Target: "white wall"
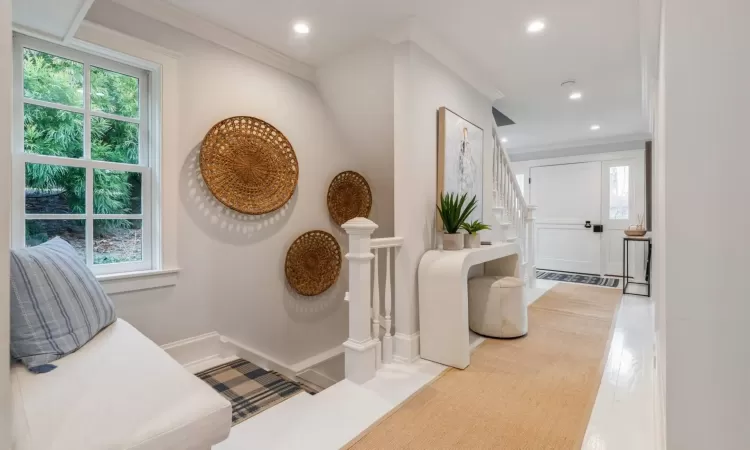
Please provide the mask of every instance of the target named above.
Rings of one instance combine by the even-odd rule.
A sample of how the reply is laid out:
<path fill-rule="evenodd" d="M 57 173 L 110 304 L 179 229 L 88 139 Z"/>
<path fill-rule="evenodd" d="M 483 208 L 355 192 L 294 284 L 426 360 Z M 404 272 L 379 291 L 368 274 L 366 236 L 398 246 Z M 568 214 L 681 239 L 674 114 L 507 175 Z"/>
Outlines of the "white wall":
<path fill-rule="evenodd" d="M 438 108 L 445 106 L 482 128 L 484 133 L 484 217 L 487 221 L 491 216 L 492 125 L 491 101 L 411 41 L 397 45 L 394 72 L 395 81 L 394 176 L 395 204 L 395 231 L 397 235 L 405 238 L 405 243 L 396 260 L 396 273 L 403 276 L 396 286 L 396 330 L 412 337 L 418 330 L 417 295 L 417 267 L 424 252 L 436 247 L 435 234 Z M 401 356 L 413 355 L 414 339 L 396 335 L 396 351 Z"/>
<path fill-rule="evenodd" d="M 87 19 L 180 53 L 179 66 L 179 156 L 163 164 L 179 166 L 178 232 L 178 263 L 182 270 L 176 287 L 114 296 L 119 314 L 159 344 L 166 343 L 212 331 L 227 335 L 241 344 L 271 356 L 282 363 L 290 365 L 340 345 L 346 339 L 347 309 L 343 301 L 346 276 L 345 269 L 335 287 L 319 297 L 305 298 L 296 295 L 285 285 L 284 260 L 287 249 L 300 234 L 316 228 L 333 232 L 345 251 L 347 238 L 330 220 L 326 207 L 327 186 L 334 175 L 346 169 L 356 169 L 352 155 L 343 144 L 326 107 L 313 85 L 167 26 L 107 1 L 96 1 Z M 300 173 L 298 189 L 287 208 L 251 223 L 260 230 L 250 235 L 244 232 L 249 222 L 219 206 L 199 183 L 195 158 L 205 134 L 215 122 L 234 115 L 248 115 L 262 118 L 280 129 L 292 143 L 299 161 Z"/>
<path fill-rule="evenodd" d="M 658 220 L 660 245 L 657 256 L 663 266 L 659 288 L 660 301 L 665 302 L 667 434 L 669 449 L 682 450 L 722 449 L 733 450 L 747 449 L 750 444 L 750 352 L 749 301 L 747 275 L 749 270 L 750 226 L 748 171 L 750 164 L 747 127 L 750 98 L 750 29 L 747 25 L 750 3 L 745 0 L 666 0 L 663 42 L 664 50 L 661 116 L 656 149 L 663 171 L 658 180 L 664 196 L 658 203 L 663 220 Z"/>
<path fill-rule="evenodd" d="M 5 61 L 0 66 L 0 121 L 0 251 L 4 256 L 0 258 L 0 439 L 0 448 L 10 448 L 10 428 L 11 420 L 9 368 L 10 355 L 9 344 L 9 295 L 10 291 L 9 280 L 9 264 L 10 212 L 10 184 L 12 117 L 12 79 L 11 20 L 11 7 L 10 0 L 0 0 L 0 60 Z"/>
<path fill-rule="evenodd" d="M 393 237 L 393 171 L 394 87 L 393 70 L 394 48 L 387 41 L 375 40 L 358 46 L 356 50 L 332 60 L 317 70 L 317 85 L 322 98 L 330 110 L 347 148 L 355 157 L 356 163 L 369 183 L 373 197 L 373 207 L 370 217 L 379 227 L 372 237 Z"/>
<path fill-rule="evenodd" d="M 666 432 L 666 376 L 667 372 L 666 351 L 666 314 L 665 257 L 666 237 L 665 232 L 666 198 L 666 170 L 665 166 L 666 154 L 666 143 L 664 137 L 666 110 L 665 106 L 664 45 L 660 41 L 654 117 L 654 139 L 652 155 L 652 236 L 654 240 L 652 259 L 653 272 L 652 277 L 653 298 L 655 302 L 656 372 L 657 377 L 655 410 L 657 443 L 661 445 L 660 449 L 667 449 Z M 663 11 L 660 11 L 660 39 L 664 38 L 665 32 Z M 660 9 L 664 7 L 662 2 Z"/>

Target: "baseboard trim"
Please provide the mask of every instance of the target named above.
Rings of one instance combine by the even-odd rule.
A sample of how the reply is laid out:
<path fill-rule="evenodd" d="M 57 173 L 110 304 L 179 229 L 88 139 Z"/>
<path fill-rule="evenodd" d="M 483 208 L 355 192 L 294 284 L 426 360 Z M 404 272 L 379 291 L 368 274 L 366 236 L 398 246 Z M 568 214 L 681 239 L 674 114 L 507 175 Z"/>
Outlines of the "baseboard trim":
<path fill-rule="evenodd" d="M 223 345 L 221 341 L 221 336 L 216 331 L 204 334 L 160 346 L 165 351 L 174 359 L 182 365 L 187 366 L 193 365 L 207 360 L 213 358 L 220 358 L 223 354 Z"/>
<path fill-rule="evenodd" d="M 654 383 L 655 429 L 655 450 L 667 450 L 666 431 L 666 403 L 663 380 L 663 374 L 664 370 L 659 363 L 658 352 L 658 343 L 654 345 L 654 356 L 655 378 Z"/>
<path fill-rule="evenodd" d="M 291 366 L 291 369 L 295 371 L 297 374 L 330 360 L 344 353 L 344 348 L 342 344 L 338 346 L 330 349 L 313 356 Z"/>
<path fill-rule="evenodd" d="M 412 363 L 418 360 L 420 356 L 419 349 L 420 332 L 415 333 L 410 335 L 402 333 L 395 333 L 394 338 L 394 361 L 402 363 Z"/>
<path fill-rule="evenodd" d="M 248 346 L 226 336 L 221 336 L 221 341 L 233 350 L 237 356 L 245 359 L 267 370 L 272 370 L 290 378 L 295 379 L 297 375 L 315 366 L 331 359 L 343 353 L 343 346 L 338 346 L 320 353 L 314 356 L 295 364 L 286 364 L 271 356 Z"/>
<path fill-rule="evenodd" d="M 202 366 L 205 362 L 213 359 L 220 360 L 233 356 L 245 359 L 267 370 L 272 370 L 294 379 L 299 374 L 309 370 L 342 354 L 344 350 L 342 344 L 294 364 L 286 364 L 273 357 L 239 342 L 229 337 L 221 335 L 217 332 L 211 332 L 205 334 L 167 344 L 161 346 L 171 357 L 189 370 L 196 366 Z"/>
<path fill-rule="evenodd" d="M 290 378 L 296 378 L 296 373 L 291 366 L 287 365 L 276 359 L 258 350 L 252 348 L 233 339 L 226 336 L 221 336 L 222 343 L 233 350 L 238 357 L 245 359 L 262 368 L 268 370 L 275 371 Z"/>

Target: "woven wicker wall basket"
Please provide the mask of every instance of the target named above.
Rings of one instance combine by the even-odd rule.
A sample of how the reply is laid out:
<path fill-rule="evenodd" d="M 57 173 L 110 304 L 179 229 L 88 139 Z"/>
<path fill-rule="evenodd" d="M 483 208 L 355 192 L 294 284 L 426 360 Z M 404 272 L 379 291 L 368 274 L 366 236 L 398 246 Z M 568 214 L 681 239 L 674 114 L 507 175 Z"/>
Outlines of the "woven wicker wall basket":
<path fill-rule="evenodd" d="M 304 296 L 313 296 L 321 294 L 334 285 L 340 274 L 342 262 L 341 249 L 335 238 L 329 233 L 320 230 L 316 230 L 305 233 L 295 240 L 287 252 L 285 266 L 286 277 L 291 287 L 300 294 Z"/>
<path fill-rule="evenodd" d="M 239 116 L 226 119 L 213 126 L 203 141 L 200 157 L 201 172 L 207 186 L 216 199 L 229 208 L 244 214 L 261 215 L 277 210 L 291 199 L 298 182 L 298 163 L 295 152 L 287 139 L 279 130 L 262 120 L 252 117 Z"/>
<path fill-rule="evenodd" d="M 330 184 L 327 196 L 327 204 L 331 217 L 339 226 L 354 218 L 359 217 L 367 218 L 371 212 L 372 204 L 372 194 L 368 183 L 362 175 L 353 171 L 346 171 L 337 175 Z"/>

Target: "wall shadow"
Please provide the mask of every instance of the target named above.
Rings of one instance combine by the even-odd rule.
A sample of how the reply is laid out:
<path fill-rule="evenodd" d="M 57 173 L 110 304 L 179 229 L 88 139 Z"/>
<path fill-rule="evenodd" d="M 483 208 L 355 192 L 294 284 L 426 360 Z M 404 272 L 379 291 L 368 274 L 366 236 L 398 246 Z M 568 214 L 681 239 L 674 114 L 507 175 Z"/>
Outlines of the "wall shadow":
<path fill-rule="evenodd" d="M 204 233 L 225 243 L 236 245 L 246 245 L 255 243 L 266 239 L 278 232 L 288 221 L 298 198 L 298 192 L 296 188 L 291 200 L 278 210 L 264 215 L 251 215 L 243 214 L 226 207 L 214 197 L 205 184 L 200 171 L 199 157 L 201 145 L 194 147 L 186 158 L 180 173 L 179 189 L 181 200 L 188 214 L 193 221 Z"/>

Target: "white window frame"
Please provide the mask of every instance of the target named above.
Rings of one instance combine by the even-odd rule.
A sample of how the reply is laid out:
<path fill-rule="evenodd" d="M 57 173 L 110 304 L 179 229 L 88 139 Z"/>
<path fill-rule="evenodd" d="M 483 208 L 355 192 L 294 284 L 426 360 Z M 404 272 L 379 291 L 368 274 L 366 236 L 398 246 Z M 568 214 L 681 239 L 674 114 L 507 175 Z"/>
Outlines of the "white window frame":
<path fill-rule="evenodd" d="M 158 86 L 154 86 L 154 73 L 146 67 L 137 67 L 87 52 L 66 47 L 19 34 L 14 34 L 14 118 L 12 228 L 12 248 L 25 248 L 25 220 L 86 220 L 86 263 L 96 275 L 136 273 L 161 269 L 159 202 L 159 139 L 154 130 L 158 125 L 155 120 L 159 111 Z M 25 210 L 25 163 L 52 164 L 84 168 L 86 172 L 86 214 L 27 214 Z M 84 108 L 79 108 L 25 98 L 23 86 L 23 48 L 35 50 L 79 62 L 84 64 Z M 24 104 L 55 108 L 84 115 L 84 156 L 80 159 L 56 157 L 24 153 Z M 111 264 L 94 264 L 93 243 L 94 239 L 93 226 L 95 219 L 119 219 L 142 220 L 143 261 Z M 90 99 L 90 69 L 91 65 L 138 78 L 140 91 L 139 118 L 134 119 L 91 110 Z M 94 214 L 93 194 L 94 182 L 93 169 L 105 169 L 140 173 L 142 188 L 141 214 L 108 215 Z M 91 160 L 90 124 L 91 116 L 131 122 L 139 124 L 139 165 Z"/>

